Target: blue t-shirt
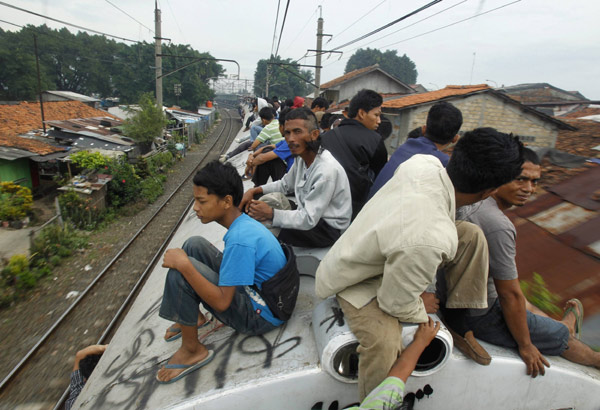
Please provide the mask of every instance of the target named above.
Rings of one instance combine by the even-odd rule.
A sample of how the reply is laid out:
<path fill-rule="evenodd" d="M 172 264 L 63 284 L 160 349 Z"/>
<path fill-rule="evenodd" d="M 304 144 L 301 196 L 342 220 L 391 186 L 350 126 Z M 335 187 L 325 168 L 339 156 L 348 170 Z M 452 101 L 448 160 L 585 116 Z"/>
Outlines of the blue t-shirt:
<path fill-rule="evenodd" d="M 225 245 L 219 272 L 219 286 L 251 286 L 255 283 L 260 290 L 263 282 L 269 279 L 285 266 L 286 259 L 280 244 L 272 233 L 259 222 L 245 214 L 241 214 L 231 225 L 224 238 Z M 264 319 L 276 326 L 282 325 L 283 321 L 275 318 L 269 308 L 261 305 L 251 298 L 253 307 L 260 315 Z"/>
<path fill-rule="evenodd" d="M 276 144 L 275 148 L 273 151 L 280 159 L 287 163 L 287 167 L 286 172 L 289 171 L 294 162 L 294 158 L 291 153 L 287 143 L 284 139 Z"/>
<path fill-rule="evenodd" d="M 414 155 L 419 154 L 426 154 L 435 156 L 440 160 L 444 167 L 446 167 L 450 157 L 446 154 L 438 150 L 434 142 L 423 136 L 416 138 L 410 138 L 394 152 L 375 180 L 370 190 L 368 198 L 372 198 L 375 194 L 394 174 L 397 168 L 404 162 L 409 159 Z"/>

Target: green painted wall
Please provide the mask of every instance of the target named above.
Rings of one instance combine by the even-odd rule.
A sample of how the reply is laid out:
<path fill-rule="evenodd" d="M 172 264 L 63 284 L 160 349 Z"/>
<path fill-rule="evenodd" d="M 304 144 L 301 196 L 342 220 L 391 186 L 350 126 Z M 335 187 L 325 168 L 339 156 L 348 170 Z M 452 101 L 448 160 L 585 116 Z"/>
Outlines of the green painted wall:
<path fill-rule="evenodd" d="M 11 161 L 2 159 L 0 159 L 0 179 L 2 182 L 11 181 L 15 181 L 25 179 L 25 182 L 20 181 L 19 185 L 25 186 L 32 189 L 31 172 L 30 174 L 29 160 L 25 158 L 15 160 Z"/>

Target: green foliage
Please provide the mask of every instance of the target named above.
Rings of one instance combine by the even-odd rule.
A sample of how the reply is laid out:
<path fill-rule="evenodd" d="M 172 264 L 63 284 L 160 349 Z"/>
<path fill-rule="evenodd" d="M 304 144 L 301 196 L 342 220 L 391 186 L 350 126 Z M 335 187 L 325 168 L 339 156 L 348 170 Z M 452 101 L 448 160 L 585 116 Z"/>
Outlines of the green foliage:
<path fill-rule="evenodd" d="M 124 134 L 129 137 L 140 143 L 151 143 L 157 137 L 162 135 L 163 129 L 166 125 L 167 121 L 161 107 L 157 107 L 151 93 L 147 93 L 142 95 L 139 101 L 140 110 L 135 110 L 133 116 L 125 120 L 123 127 Z"/>
<path fill-rule="evenodd" d="M 158 197 L 163 194 L 164 190 L 161 179 L 158 177 L 151 176 L 141 181 L 141 196 L 149 203 L 155 202 Z"/>
<path fill-rule="evenodd" d="M 168 150 L 164 152 L 160 152 L 146 160 L 148 171 L 150 175 L 155 175 L 166 172 L 166 170 L 172 166 L 174 162 L 174 157 L 172 153 Z"/>
<path fill-rule="evenodd" d="M 11 182 L 0 182 L 0 219 L 4 220 L 15 221 L 19 220 L 32 213 L 33 201 L 33 197 L 29 188 L 15 184 Z"/>
<path fill-rule="evenodd" d="M 137 174 L 134 167 L 122 159 L 113 159 L 109 161 L 108 168 L 108 173 L 114 177 L 108 184 L 107 198 L 110 205 L 117 208 L 135 200 L 138 196 L 140 191 L 140 178 Z"/>
<path fill-rule="evenodd" d="M 293 66 L 281 66 L 271 65 L 269 69 L 270 70 L 269 83 L 269 96 L 276 95 L 281 99 L 286 98 L 292 98 L 295 96 L 303 96 L 314 91 L 314 87 L 301 79 L 302 77 L 308 81 L 313 82 L 313 76 L 311 71 L 307 70 L 301 70 L 297 67 Z M 265 96 L 266 90 L 266 80 L 267 60 L 263 59 L 258 62 L 254 77 L 254 90 L 257 95 Z M 275 57 L 271 56 L 271 61 L 275 62 L 292 63 L 291 59 L 283 59 L 279 56 Z M 294 76 L 290 71 L 296 74 Z"/>
<path fill-rule="evenodd" d="M 81 168 L 90 170 L 94 170 L 103 168 L 107 165 L 108 159 L 101 154 L 97 152 L 92 153 L 88 151 L 79 151 L 74 154 L 70 156 L 72 163 Z"/>
<path fill-rule="evenodd" d="M 135 103 L 143 94 L 154 90 L 154 43 L 125 44 L 97 35 L 80 32 L 73 34 L 66 28 L 55 30 L 44 25 L 37 27 L 29 25 L 16 32 L 0 30 L 0 100 L 34 100 L 37 96 L 37 83 L 36 66 L 33 42 L 33 34 L 37 36 L 42 88 L 46 90 L 66 90 L 88 95 L 97 94 L 103 97 L 119 97 L 122 103 Z M 163 83 L 165 105 L 174 105 L 178 101 L 181 108 L 195 110 L 203 101 L 214 99 L 214 92 L 208 87 L 208 79 L 225 73 L 223 67 L 214 61 L 206 60 L 193 64 L 182 70 L 165 77 Z M 178 56 L 199 58 L 212 57 L 207 53 L 201 53 L 186 45 L 163 45 L 163 53 Z M 182 65 L 182 60 L 175 58 L 163 58 L 163 74 Z M 174 84 L 181 84 L 182 93 L 178 98 L 174 92 Z M 191 61 L 186 57 L 185 62 Z"/>
<path fill-rule="evenodd" d="M 103 213 L 94 206 L 91 205 L 91 199 L 84 199 L 78 195 L 75 191 L 69 190 L 58 197 L 63 218 L 71 222 L 76 227 L 80 229 L 92 230 L 98 226 L 103 220 Z"/>
<path fill-rule="evenodd" d="M 345 73 L 376 64 L 378 64 L 382 70 L 394 76 L 404 83 L 408 85 L 416 83 L 418 74 L 415 63 L 405 54 L 401 56 L 397 56 L 397 50 L 387 50 L 383 52 L 377 49 L 368 48 L 364 49 L 361 48 L 354 53 L 348 61 L 345 69 Z"/>
<path fill-rule="evenodd" d="M 63 257 L 70 256 L 76 250 L 87 247 L 87 238 L 83 235 L 66 224 L 64 228 L 58 225 L 49 225 L 42 230 L 39 234 L 32 242 L 31 249 L 33 264 L 39 267 L 45 266 L 46 261 L 50 261 L 53 256 Z"/>
<path fill-rule="evenodd" d="M 551 315 L 560 315 L 562 311 L 555 303 L 560 300 L 560 297 L 548 290 L 544 280 L 543 280 L 542 276 L 534 272 L 532 281 L 520 281 L 520 285 L 523 292 L 527 299 L 531 303 L 543 311 Z"/>
<path fill-rule="evenodd" d="M 2 280 L 4 285 L 13 286 L 19 289 L 25 289 L 33 287 L 35 284 L 35 278 L 31 273 L 29 267 L 29 261 L 26 255 L 16 254 L 11 257 L 7 266 L 2 269 Z"/>

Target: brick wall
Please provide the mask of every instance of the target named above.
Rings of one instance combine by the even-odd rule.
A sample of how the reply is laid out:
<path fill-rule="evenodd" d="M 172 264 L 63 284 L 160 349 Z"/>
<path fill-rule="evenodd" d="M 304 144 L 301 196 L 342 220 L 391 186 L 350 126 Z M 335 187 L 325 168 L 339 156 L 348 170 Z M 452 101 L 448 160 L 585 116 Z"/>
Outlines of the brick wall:
<path fill-rule="evenodd" d="M 463 117 L 463 125 L 460 132 L 468 131 L 480 127 L 492 127 L 506 133 L 511 133 L 523 136 L 522 140 L 528 145 L 542 147 L 555 147 L 558 130 L 556 125 L 528 112 L 523 111 L 518 107 L 490 94 L 479 94 L 449 101 L 462 111 Z M 408 117 L 407 126 L 398 128 L 410 130 L 425 124 L 427 114 L 433 103 L 411 109 Z M 406 135 L 398 135 L 399 142 L 405 140 Z"/>

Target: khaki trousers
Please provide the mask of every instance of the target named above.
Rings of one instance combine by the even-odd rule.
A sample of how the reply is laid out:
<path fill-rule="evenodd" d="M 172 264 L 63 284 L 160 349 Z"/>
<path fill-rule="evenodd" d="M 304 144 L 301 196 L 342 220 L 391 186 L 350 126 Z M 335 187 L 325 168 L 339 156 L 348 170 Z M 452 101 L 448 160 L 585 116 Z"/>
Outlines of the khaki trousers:
<path fill-rule="evenodd" d="M 377 297 L 359 310 L 338 295 L 337 299 L 351 330 L 360 342 L 356 352 L 360 355 L 359 364 L 359 376 L 358 380 L 359 396 L 361 401 L 378 385 L 386 378 L 389 371 L 402 350 L 402 323 L 396 318 L 380 310 Z M 478 226 L 465 221 L 457 221 L 456 225 L 459 241 L 456 255 L 454 259 L 443 266 L 447 285 L 447 297 L 446 308 L 487 308 L 487 283 L 489 264 L 488 249 L 484 234 Z"/>

